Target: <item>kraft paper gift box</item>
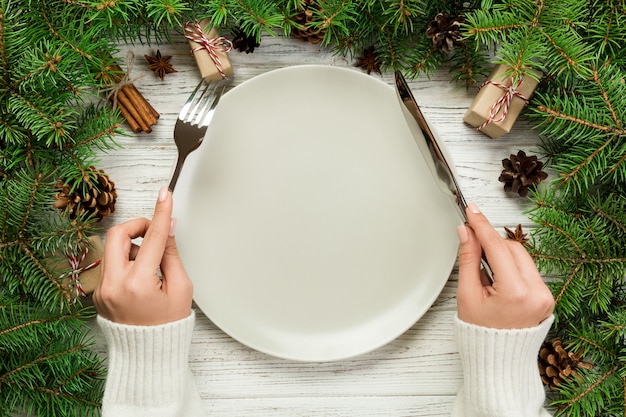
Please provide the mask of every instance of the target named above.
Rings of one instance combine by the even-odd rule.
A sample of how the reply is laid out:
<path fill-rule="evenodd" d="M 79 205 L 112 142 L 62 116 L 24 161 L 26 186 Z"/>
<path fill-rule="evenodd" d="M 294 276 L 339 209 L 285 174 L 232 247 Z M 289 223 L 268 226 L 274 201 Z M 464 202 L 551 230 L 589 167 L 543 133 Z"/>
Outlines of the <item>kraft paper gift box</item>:
<path fill-rule="evenodd" d="M 201 44 L 192 40 L 187 36 L 192 51 L 194 56 L 202 77 L 206 81 L 218 81 L 224 78 L 220 72 L 215 62 L 206 48 Z M 222 71 L 226 77 L 230 77 L 234 74 L 232 65 L 227 52 L 231 49 L 220 42 L 213 50 L 221 65 Z M 218 39 L 219 35 L 217 29 L 210 24 L 210 19 L 205 19 L 198 23 L 203 33 L 208 40 Z M 186 35 L 190 30 L 195 32 L 193 24 L 186 24 Z"/>
<path fill-rule="evenodd" d="M 538 84 L 539 74 L 535 72 L 535 77 L 526 74 L 518 84 L 512 88 L 513 79 L 504 73 L 511 68 L 504 65 L 499 65 L 494 68 L 487 81 L 480 89 L 472 104 L 464 116 L 464 122 L 476 128 L 492 138 L 497 138 L 509 132 L 521 112 L 527 104 L 528 100 Z M 508 108 L 505 102 L 507 92 L 511 95 Z"/>
<path fill-rule="evenodd" d="M 100 236 L 94 235 L 89 237 L 90 243 L 88 250 L 84 258 L 79 264 L 78 271 L 90 265 L 100 261 L 104 252 L 104 245 Z M 100 279 L 101 268 L 99 264 L 80 272 L 78 279 L 82 289 L 86 295 L 93 293 Z M 63 260 L 54 263 L 53 267 L 55 271 L 64 272 L 71 271 L 71 265 L 65 254 L 58 254 L 58 258 Z M 63 287 L 68 288 L 72 290 L 72 278 L 69 274 L 63 277 L 62 283 Z"/>

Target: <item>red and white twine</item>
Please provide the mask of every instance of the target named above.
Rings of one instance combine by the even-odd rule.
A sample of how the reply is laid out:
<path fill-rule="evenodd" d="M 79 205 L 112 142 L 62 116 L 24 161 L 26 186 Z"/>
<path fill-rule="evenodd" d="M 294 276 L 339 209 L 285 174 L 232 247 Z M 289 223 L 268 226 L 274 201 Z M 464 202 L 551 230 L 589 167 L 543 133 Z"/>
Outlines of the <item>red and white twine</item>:
<path fill-rule="evenodd" d="M 209 39 L 204 33 L 198 22 L 188 22 L 184 25 L 185 37 L 188 39 L 201 45 L 193 49 L 192 48 L 192 53 L 203 50 L 207 50 L 219 73 L 223 78 L 227 78 L 227 77 L 223 69 L 221 60 L 217 52 L 229 52 L 233 49 L 233 45 L 231 41 L 224 37 L 217 37 Z"/>
<path fill-rule="evenodd" d="M 83 288 L 79 278 L 80 274 L 96 267 L 101 263 L 101 260 L 99 259 L 85 266 L 81 267 L 80 265 L 84 260 L 87 255 L 89 250 L 88 246 L 86 246 L 82 252 L 74 251 L 68 251 L 66 254 L 69 264 L 72 269 L 68 274 L 62 274 L 59 278 L 63 279 L 65 275 L 69 275 L 69 282 L 67 286 L 71 291 L 73 290 L 76 296 L 86 297 L 87 295 Z"/>
<path fill-rule="evenodd" d="M 511 102 L 514 97 L 517 97 L 521 99 L 527 104 L 529 103 L 529 99 L 519 92 L 518 89 L 522 83 L 521 79 L 515 83 L 513 79 L 511 85 L 506 85 L 492 80 L 488 80 L 481 85 L 479 89 L 483 87 L 487 84 L 491 84 L 504 90 L 505 90 L 504 95 L 497 100 L 491 107 L 489 113 L 489 117 L 478 127 L 475 129 L 481 130 L 491 123 L 496 123 L 504 121 L 507 116 Z M 496 117 L 500 112 L 501 112 L 500 117 Z"/>

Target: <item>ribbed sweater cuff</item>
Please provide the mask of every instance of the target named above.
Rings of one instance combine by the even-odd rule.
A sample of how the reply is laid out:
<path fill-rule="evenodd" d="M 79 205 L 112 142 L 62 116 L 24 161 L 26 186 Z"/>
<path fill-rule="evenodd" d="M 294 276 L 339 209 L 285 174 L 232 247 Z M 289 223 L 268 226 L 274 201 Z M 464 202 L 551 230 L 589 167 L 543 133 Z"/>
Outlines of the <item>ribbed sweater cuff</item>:
<path fill-rule="evenodd" d="M 166 324 L 153 326 L 139 326 L 119 324 L 98 316 L 97 321 L 104 334 L 108 347 L 108 371 L 103 406 L 103 410 L 108 404 L 123 405 L 134 407 L 175 407 L 184 395 L 184 381 L 188 367 L 188 357 L 195 317 L 193 309 L 187 318 Z"/>
<path fill-rule="evenodd" d="M 463 407 L 465 416 L 535 416 L 539 414 L 545 398 L 545 392 L 538 371 L 537 360 L 538 352 L 554 320 L 553 315 L 534 328 L 516 329 L 497 329 L 482 327 L 464 322 L 455 316 L 455 336 L 458 344 L 464 375 Z"/>

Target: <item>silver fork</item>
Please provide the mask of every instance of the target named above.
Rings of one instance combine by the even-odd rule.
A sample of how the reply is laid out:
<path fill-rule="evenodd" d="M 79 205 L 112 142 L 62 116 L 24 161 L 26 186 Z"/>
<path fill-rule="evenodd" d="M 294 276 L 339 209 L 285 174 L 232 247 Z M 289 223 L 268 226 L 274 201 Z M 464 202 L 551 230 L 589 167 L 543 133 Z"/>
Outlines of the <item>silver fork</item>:
<path fill-rule="evenodd" d="M 226 88 L 226 82 L 222 81 L 212 82 L 206 83 L 202 80 L 193 91 L 179 114 L 174 131 L 174 138 L 178 152 L 178 156 L 176 166 L 169 185 L 169 190 L 174 191 L 176 184 L 184 163 L 188 155 L 200 146 L 204 138 L 207 128 L 211 121 L 217 105 Z"/>

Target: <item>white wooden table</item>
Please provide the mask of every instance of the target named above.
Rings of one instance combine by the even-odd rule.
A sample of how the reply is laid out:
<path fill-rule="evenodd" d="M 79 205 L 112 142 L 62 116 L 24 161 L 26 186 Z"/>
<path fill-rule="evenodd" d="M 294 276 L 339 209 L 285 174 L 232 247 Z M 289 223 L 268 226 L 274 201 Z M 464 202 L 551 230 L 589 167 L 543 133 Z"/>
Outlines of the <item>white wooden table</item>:
<path fill-rule="evenodd" d="M 387 416 L 448 416 L 462 377 L 460 364 L 452 333 L 452 320 L 456 310 L 457 269 L 455 267 L 444 290 L 427 314 L 400 337 L 383 347 L 350 360 L 325 363 L 302 363 L 275 358 L 255 351 L 233 340 L 219 329 L 197 309 L 197 321 L 190 354 L 190 364 L 209 415 L 236 417 L 266 416 L 279 417 L 347 416 L 360 417 Z M 136 54 L 136 64 L 130 78 L 144 75 L 134 84 L 162 115 L 150 134 L 141 133 L 115 138 L 122 147 L 102 155 L 99 165 L 115 181 L 119 196 L 115 213 L 100 223 L 104 228 L 137 217 L 151 217 L 158 190 L 167 184 L 177 155 L 172 136 L 174 124 L 180 108 L 199 79 L 197 67 L 184 38 L 176 35 L 171 44 L 158 46 L 163 55 L 173 55 L 172 62 L 178 72 L 167 76 L 163 82 L 148 70 L 142 55 L 154 53 L 158 47 L 137 45 L 128 48 Z M 501 160 L 520 149 L 533 153 L 537 152 L 538 136 L 521 116 L 511 133 L 495 141 L 465 125 L 462 118 L 478 90 L 451 83 L 447 70 L 441 70 L 430 78 L 423 75 L 410 83 L 420 107 L 447 145 L 460 175 L 460 184 L 468 201 L 475 202 L 503 234 L 503 226 L 514 227 L 520 222 L 527 230 L 533 226 L 522 212 L 530 207 L 528 200 L 506 194 L 497 179 L 501 170 Z M 273 69 L 302 64 L 324 64 L 353 67 L 353 61 L 348 57 L 336 56 L 331 50 L 300 41 L 265 37 L 253 54 L 234 52 L 230 54 L 238 83 Z M 288 105 L 306 105 L 306 85 L 301 92 L 294 92 L 294 102 Z M 103 338 L 95 329 L 100 351 L 104 354 Z M 392 86 L 393 74 L 387 73 L 381 78 Z"/>

